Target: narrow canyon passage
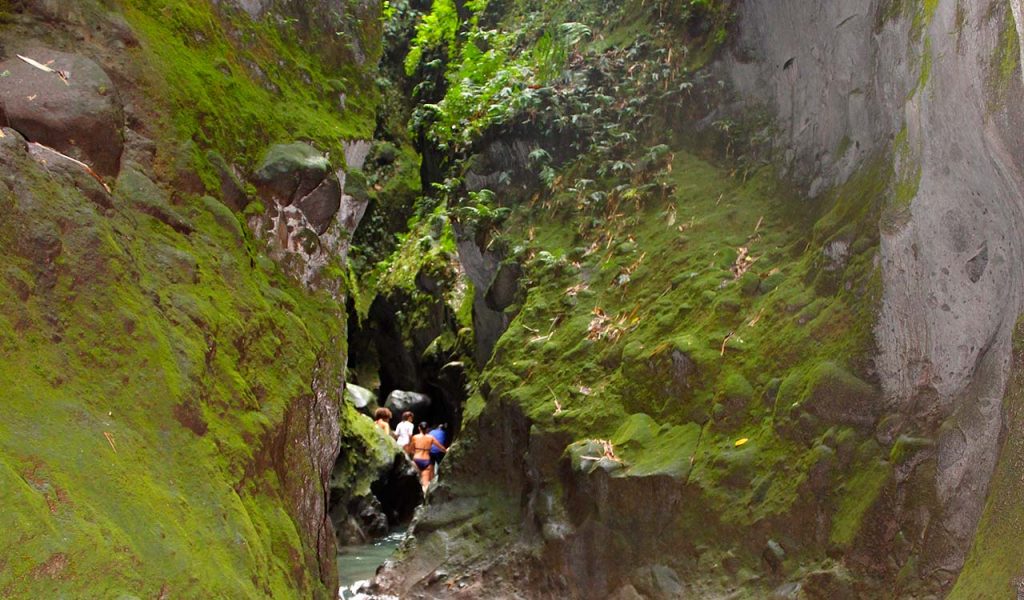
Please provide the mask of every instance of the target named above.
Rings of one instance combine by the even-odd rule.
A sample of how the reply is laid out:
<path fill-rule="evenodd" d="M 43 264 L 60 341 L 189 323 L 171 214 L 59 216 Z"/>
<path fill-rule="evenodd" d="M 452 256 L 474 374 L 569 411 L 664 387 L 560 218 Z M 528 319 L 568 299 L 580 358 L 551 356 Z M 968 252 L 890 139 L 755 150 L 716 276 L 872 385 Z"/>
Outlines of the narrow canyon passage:
<path fill-rule="evenodd" d="M 1024 477 L 1024 90 L 1021 0 L 211 0 L 0 0 L 0 594 L 0 598 L 243 598 L 393 600 L 729 598 L 733 600 L 1002 599 L 1024 598 Z"/>

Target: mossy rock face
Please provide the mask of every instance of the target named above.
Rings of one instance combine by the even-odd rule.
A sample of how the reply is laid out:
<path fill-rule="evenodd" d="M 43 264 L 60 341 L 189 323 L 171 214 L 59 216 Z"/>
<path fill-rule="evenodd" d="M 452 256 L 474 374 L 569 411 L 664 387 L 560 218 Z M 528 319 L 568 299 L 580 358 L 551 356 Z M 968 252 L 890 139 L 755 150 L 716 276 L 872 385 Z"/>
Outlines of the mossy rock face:
<path fill-rule="evenodd" d="M 12 551 L 0 560 L 0 595 L 12 597 L 58 597 L 70 590 L 80 597 L 141 596 L 326 598 L 334 593 L 333 541 L 326 518 L 325 490 L 341 428 L 349 429 L 357 416 L 352 408 L 338 411 L 344 362 L 344 309 L 333 297 L 307 291 L 240 243 L 241 230 L 228 209 L 214 200 L 184 197 L 172 205 L 169 193 L 145 172 L 129 165 L 117 180 L 115 211 L 102 211 L 73 186 L 53 177 L 15 144 L 0 146 L 0 258 L 4 264 L 0 324 L 0 380 L 4 387 L 4 421 L 0 426 L 0 476 L 6 507 L 0 516 L 0 546 Z M 355 471 L 365 461 L 353 452 Z"/>
<path fill-rule="evenodd" d="M 219 152 L 211 150 L 206 155 L 207 161 L 214 171 L 219 181 L 220 196 L 226 204 L 235 210 L 242 211 L 249 205 L 250 199 L 244 183 L 233 168 Z"/>
<path fill-rule="evenodd" d="M 610 439 L 614 447 L 621 455 L 626 467 L 622 474 L 632 476 L 666 475 L 682 480 L 689 474 L 702 428 L 694 422 L 681 426 L 659 425 L 651 416 L 644 414 L 634 414 L 629 417 Z"/>
<path fill-rule="evenodd" d="M 754 389 L 747 379 L 740 373 L 731 373 L 725 376 L 716 395 L 717 402 L 715 407 L 720 409 L 714 411 L 715 428 L 722 431 L 729 431 L 733 430 L 747 419 L 754 393 Z"/>
<path fill-rule="evenodd" d="M 345 193 L 360 202 L 367 202 L 370 198 L 369 185 L 365 174 L 359 170 L 353 170 L 346 173 L 345 189 Z"/>
<path fill-rule="evenodd" d="M 650 351 L 642 342 L 630 342 L 625 345 L 622 351 L 622 372 L 633 384 L 626 389 L 628 406 L 632 410 L 647 412 L 657 412 L 668 406 L 674 410 L 690 405 L 700 374 L 699 367 L 688 352 L 672 344 L 662 344 Z"/>
<path fill-rule="evenodd" d="M 118 178 L 114 192 L 116 198 L 127 202 L 129 206 L 158 220 L 180 233 L 191 233 L 194 229 L 194 225 L 176 209 L 170 204 L 170 193 L 159 186 L 135 166 L 126 166 Z"/>
<path fill-rule="evenodd" d="M 881 411 L 880 396 L 878 390 L 835 363 L 826 361 L 815 365 L 806 371 L 793 372 L 781 383 L 777 404 L 777 417 L 781 417 L 778 424 L 783 431 L 787 429 L 804 437 L 818 431 L 817 424 L 821 422 L 851 426 L 866 432 L 875 424 Z"/>

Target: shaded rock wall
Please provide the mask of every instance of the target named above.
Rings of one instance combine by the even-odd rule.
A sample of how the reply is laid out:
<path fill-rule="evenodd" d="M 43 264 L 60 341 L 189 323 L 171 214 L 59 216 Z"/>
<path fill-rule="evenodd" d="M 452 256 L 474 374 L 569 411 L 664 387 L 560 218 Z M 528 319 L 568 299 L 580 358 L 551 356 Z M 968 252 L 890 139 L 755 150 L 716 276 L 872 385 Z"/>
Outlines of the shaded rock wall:
<path fill-rule="evenodd" d="M 738 43 L 723 64 L 741 97 L 767 105 L 776 117 L 776 140 L 789 174 L 804 182 L 811 196 L 845 180 L 879 153 L 893 151 L 897 183 L 882 223 L 881 258 L 885 292 L 877 329 L 878 367 L 888 406 L 902 415 L 900 428 L 935 432 L 942 423 L 935 485 L 941 507 L 928 546 L 934 565 L 954 572 L 962 563 L 981 509 L 999 445 L 1000 401 L 1006 380 L 1010 331 L 1021 309 L 1022 273 L 1020 267 L 1024 149 L 1017 134 L 1024 116 L 1014 101 L 1022 91 L 1018 56 L 1000 68 L 1000 58 L 1020 28 L 1020 4 L 983 3 L 941 2 L 927 4 L 861 1 L 849 3 L 745 2 L 740 9 Z"/>

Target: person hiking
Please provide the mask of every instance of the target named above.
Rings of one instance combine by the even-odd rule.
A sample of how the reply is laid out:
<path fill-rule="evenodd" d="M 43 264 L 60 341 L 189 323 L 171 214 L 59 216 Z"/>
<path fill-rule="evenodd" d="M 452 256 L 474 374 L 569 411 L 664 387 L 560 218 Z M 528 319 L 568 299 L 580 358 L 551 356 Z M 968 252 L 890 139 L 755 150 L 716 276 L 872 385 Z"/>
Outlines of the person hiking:
<path fill-rule="evenodd" d="M 447 447 L 447 424 L 437 424 L 428 434 L 436 440 L 442 446 Z M 438 465 L 445 454 L 445 453 L 437 448 L 432 446 L 430 449 L 430 455 L 436 475 L 438 469 Z"/>
<path fill-rule="evenodd" d="M 383 431 L 390 437 L 394 438 L 394 435 L 391 430 L 390 423 L 392 418 L 392 414 L 390 410 L 384 407 L 380 407 L 375 410 L 374 415 L 374 424 Z"/>
<path fill-rule="evenodd" d="M 414 414 L 410 411 L 405 411 L 402 415 L 402 420 L 396 428 L 397 438 L 398 445 L 404 449 L 407 453 L 411 453 L 410 441 L 414 433 Z"/>
<path fill-rule="evenodd" d="M 434 471 L 434 466 L 431 458 L 430 451 L 436 447 L 443 453 L 448 449 L 442 445 L 433 437 L 427 433 L 429 427 L 426 422 L 419 423 L 419 433 L 412 438 L 413 456 L 413 461 L 420 470 L 421 478 L 421 485 L 425 493 L 433 477 Z"/>

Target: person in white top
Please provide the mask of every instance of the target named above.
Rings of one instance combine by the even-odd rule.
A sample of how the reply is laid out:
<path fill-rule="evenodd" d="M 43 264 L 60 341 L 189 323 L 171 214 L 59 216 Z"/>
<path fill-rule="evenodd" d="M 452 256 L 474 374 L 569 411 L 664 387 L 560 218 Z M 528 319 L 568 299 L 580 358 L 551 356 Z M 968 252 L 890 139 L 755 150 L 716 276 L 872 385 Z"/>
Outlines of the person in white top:
<path fill-rule="evenodd" d="M 411 411 L 407 411 L 402 414 L 402 422 L 398 424 L 396 428 L 397 438 L 397 444 L 408 452 L 410 451 L 405 448 L 411 444 L 411 439 L 414 433 L 414 415 Z"/>

